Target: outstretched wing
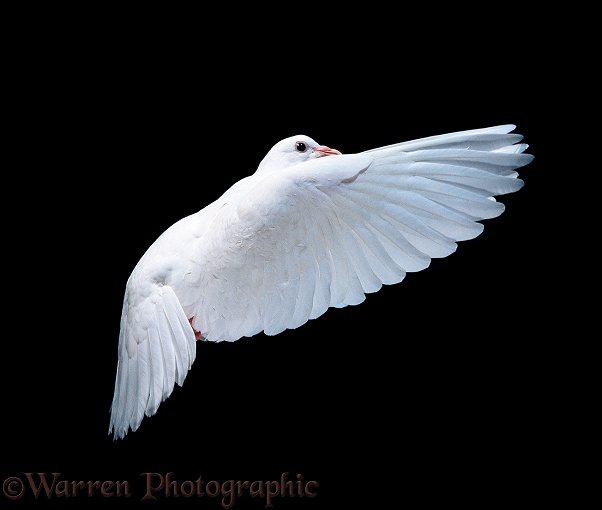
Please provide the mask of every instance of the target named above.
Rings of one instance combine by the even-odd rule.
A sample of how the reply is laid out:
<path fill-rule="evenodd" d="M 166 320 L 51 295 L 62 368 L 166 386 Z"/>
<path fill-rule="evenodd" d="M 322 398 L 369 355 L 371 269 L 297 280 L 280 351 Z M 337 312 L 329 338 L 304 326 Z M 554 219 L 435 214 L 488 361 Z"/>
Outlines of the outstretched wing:
<path fill-rule="evenodd" d="M 510 133 L 516 126 L 506 125 L 484 129 L 452 133 L 383 147 L 358 154 L 325 157 L 299 164 L 247 182 L 236 198 L 222 205 L 212 221 L 211 227 L 200 236 L 194 255 L 195 265 L 186 275 L 187 293 L 182 296 L 195 319 L 195 326 L 210 341 L 233 340 L 263 331 L 270 336 L 289 328 L 296 328 L 330 308 L 362 303 L 366 294 L 379 290 L 382 285 L 399 283 L 408 272 L 424 270 L 433 258 L 445 257 L 455 251 L 458 242 L 476 237 L 484 230 L 480 221 L 500 215 L 505 207 L 493 197 L 519 190 L 523 183 L 515 170 L 532 161 L 532 156 L 524 153 L 528 145 L 519 143 L 523 136 Z"/>
<path fill-rule="evenodd" d="M 122 312 L 118 351 L 118 362 L 114 395 L 111 407 L 109 434 L 114 430 L 114 439 L 123 438 L 131 427 L 133 432 L 138 428 L 144 416 L 154 415 L 161 402 L 172 393 L 175 382 L 181 386 L 196 356 L 196 349 L 194 333 L 174 292 L 170 286 L 147 283 L 142 286 L 135 287 L 128 282 Z"/>

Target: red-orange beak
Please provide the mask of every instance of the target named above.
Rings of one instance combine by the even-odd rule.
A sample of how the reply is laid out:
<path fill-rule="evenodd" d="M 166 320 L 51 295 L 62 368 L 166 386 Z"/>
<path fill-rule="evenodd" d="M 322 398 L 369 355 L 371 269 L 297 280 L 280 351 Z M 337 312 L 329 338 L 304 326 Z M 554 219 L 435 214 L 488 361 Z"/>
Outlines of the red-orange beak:
<path fill-rule="evenodd" d="M 332 149 L 326 146 L 321 145 L 313 149 L 313 152 L 317 152 L 321 158 L 321 156 L 337 155 L 341 155 L 341 152 L 335 149 Z"/>

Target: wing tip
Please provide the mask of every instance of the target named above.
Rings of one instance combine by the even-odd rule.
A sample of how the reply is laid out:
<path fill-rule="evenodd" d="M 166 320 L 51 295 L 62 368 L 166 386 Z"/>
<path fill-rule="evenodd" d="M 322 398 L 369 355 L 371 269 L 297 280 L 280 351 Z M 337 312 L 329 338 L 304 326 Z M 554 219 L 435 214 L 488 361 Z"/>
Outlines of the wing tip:
<path fill-rule="evenodd" d="M 196 344 L 193 331 L 175 294 L 169 286 L 155 288 L 155 299 L 143 299 L 135 305 L 144 309 L 153 319 L 143 327 L 145 334 L 125 326 L 123 320 L 120 334 L 119 355 L 113 400 L 109 411 L 111 415 L 108 434 L 113 434 L 113 439 L 123 439 L 130 431 L 135 432 L 141 424 L 145 416 L 150 417 L 157 413 L 159 407 L 172 393 L 176 384 L 182 386 L 196 358 Z"/>

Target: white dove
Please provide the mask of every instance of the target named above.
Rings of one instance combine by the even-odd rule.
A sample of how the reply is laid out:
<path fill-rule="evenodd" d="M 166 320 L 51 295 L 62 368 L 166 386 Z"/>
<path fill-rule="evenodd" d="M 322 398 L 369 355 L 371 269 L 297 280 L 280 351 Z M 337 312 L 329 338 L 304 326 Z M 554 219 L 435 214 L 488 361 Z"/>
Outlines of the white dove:
<path fill-rule="evenodd" d="M 261 333 L 272 336 L 320 317 L 330 307 L 356 305 L 383 286 L 401 282 L 407 273 L 426 269 L 432 258 L 446 257 L 456 250 L 457 242 L 474 238 L 484 230 L 479 221 L 499 216 L 505 207 L 493 197 L 519 190 L 523 184 L 515 170 L 533 161 L 514 125 L 503 125 L 418 139 L 353 154 L 342 154 L 303 135 L 292 136 L 275 144 L 252 175 L 237 182 L 212 204 L 170 226 L 147 250 L 127 280 L 120 327 L 117 370 L 108 432 L 116 439 L 138 429 L 144 416 L 154 415 L 161 403 L 171 395 L 175 383 L 181 386 L 196 357 L 196 340 L 231 341 Z"/>

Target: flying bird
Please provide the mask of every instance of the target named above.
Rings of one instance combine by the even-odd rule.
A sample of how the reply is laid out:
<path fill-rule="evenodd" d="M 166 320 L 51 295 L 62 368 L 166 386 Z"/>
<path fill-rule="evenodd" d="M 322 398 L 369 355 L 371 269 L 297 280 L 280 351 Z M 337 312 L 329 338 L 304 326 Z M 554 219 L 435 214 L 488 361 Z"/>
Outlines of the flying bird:
<path fill-rule="evenodd" d="M 512 133 L 517 126 L 508 124 L 417 139 L 352 154 L 343 154 L 304 135 L 291 136 L 276 143 L 259 164 L 255 172 L 232 185 L 220 198 L 169 227 L 146 251 L 127 280 L 120 325 L 116 379 L 110 414 L 109 432 L 117 440 L 138 429 L 144 416 L 153 416 L 162 402 L 170 396 L 176 383 L 181 387 L 196 357 L 196 341 L 234 341 L 261 333 L 272 336 L 322 316 L 329 308 L 360 304 L 369 293 L 402 281 L 407 273 L 427 269 L 432 258 L 446 257 L 456 250 L 457 242 L 475 238 L 484 230 L 481 221 L 499 216 L 505 207 L 493 197 L 519 190 L 524 185 L 516 170 L 533 160 L 521 135 Z"/>

